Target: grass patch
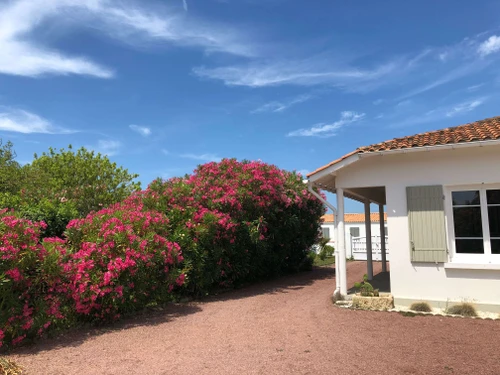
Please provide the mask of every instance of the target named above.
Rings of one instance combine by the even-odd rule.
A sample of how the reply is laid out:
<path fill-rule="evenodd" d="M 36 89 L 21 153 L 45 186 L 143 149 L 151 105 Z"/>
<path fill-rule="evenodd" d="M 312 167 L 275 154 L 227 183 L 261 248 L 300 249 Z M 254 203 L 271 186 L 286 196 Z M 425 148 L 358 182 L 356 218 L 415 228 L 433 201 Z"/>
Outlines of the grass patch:
<path fill-rule="evenodd" d="M 23 369 L 13 361 L 9 360 L 5 358 L 0 358 L 0 375 L 19 375 L 23 374 Z"/>
<path fill-rule="evenodd" d="M 450 314 L 459 315 L 467 317 L 475 317 L 477 316 L 477 312 L 475 308 L 472 304 L 468 303 L 463 303 L 449 307 L 446 311 L 446 313 Z"/>
<path fill-rule="evenodd" d="M 333 256 L 331 257 L 327 257 L 323 260 L 318 257 L 315 258 L 313 264 L 315 266 L 325 266 L 335 264 L 335 257 Z"/>
<path fill-rule="evenodd" d="M 432 312 L 432 308 L 430 306 L 427 302 L 415 302 L 410 306 L 410 310 L 416 311 L 419 312 Z"/>

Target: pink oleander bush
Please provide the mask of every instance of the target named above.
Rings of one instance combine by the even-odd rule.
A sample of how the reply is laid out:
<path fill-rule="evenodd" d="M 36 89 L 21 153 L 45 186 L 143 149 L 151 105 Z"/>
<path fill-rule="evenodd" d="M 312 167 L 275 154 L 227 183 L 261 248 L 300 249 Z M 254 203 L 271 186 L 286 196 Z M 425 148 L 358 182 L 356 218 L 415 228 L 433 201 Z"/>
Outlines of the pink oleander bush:
<path fill-rule="evenodd" d="M 16 345 L 27 339 L 42 335 L 49 327 L 62 325 L 66 321 L 64 304 L 65 296 L 65 286 L 61 279 L 57 261 L 60 255 L 53 252 L 51 246 L 45 247 L 40 241 L 40 233 L 46 227 L 43 222 L 37 223 L 16 217 L 13 212 L 0 209 L 0 348 L 3 344 Z"/>
<path fill-rule="evenodd" d="M 69 253 L 64 259 L 64 271 L 68 284 L 69 294 L 74 304 L 75 311 L 82 320 L 93 320 L 102 321 L 118 319 L 121 314 L 138 310 L 150 303 L 170 300 L 174 288 L 183 285 L 185 277 L 179 266 L 183 259 L 180 246 L 168 239 L 169 229 L 168 219 L 162 213 L 144 209 L 141 203 L 129 201 L 122 204 L 116 204 L 95 213 L 89 214 L 86 218 L 73 220 L 68 224 L 66 232 Z"/>
<path fill-rule="evenodd" d="M 141 199 L 148 208 L 164 212 L 170 220 L 172 240 L 179 243 L 183 249 L 186 262 L 188 282 L 186 288 L 191 293 L 205 293 L 214 287 L 224 287 L 296 271 L 307 261 L 308 250 L 318 239 L 320 217 L 325 211 L 323 205 L 306 189 L 301 176 L 258 161 L 252 162 L 239 162 L 233 159 L 226 159 L 218 163 L 214 162 L 199 166 L 192 175 L 167 181 L 155 180 L 144 192 L 129 199 Z"/>

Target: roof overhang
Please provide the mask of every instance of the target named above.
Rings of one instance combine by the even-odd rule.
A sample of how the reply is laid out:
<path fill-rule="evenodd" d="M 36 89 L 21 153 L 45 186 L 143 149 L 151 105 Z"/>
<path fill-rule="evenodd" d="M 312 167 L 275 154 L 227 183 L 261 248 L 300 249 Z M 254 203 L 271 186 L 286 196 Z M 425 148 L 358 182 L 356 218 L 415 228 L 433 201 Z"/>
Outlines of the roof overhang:
<path fill-rule="evenodd" d="M 380 156 L 396 154 L 403 154 L 419 152 L 426 152 L 450 149 L 458 149 L 474 147 L 496 146 L 500 145 L 500 139 L 495 140 L 476 141 L 460 143 L 441 145 L 428 146 L 377 151 L 366 152 L 354 151 L 331 163 L 307 175 L 309 180 L 314 183 L 330 175 L 335 175 L 337 171 L 350 165 L 355 163 L 361 159 L 377 156 Z"/>

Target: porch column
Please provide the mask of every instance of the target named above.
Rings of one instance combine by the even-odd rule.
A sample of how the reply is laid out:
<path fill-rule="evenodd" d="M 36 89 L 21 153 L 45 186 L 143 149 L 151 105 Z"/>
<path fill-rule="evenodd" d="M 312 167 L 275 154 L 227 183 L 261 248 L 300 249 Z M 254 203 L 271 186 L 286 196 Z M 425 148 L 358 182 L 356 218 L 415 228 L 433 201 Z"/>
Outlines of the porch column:
<path fill-rule="evenodd" d="M 384 206 L 383 204 L 379 204 L 379 219 L 380 225 L 381 247 L 381 254 L 382 268 L 382 272 L 387 272 L 386 257 L 386 241 L 385 239 L 386 235 L 385 231 L 384 212 Z"/>
<path fill-rule="evenodd" d="M 371 224 L 370 201 L 366 200 L 364 204 L 365 212 L 366 247 L 367 259 L 367 272 L 368 280 L 373 280 L 373 272 L 372 249 L 372 241 Z"/>
<path fill-rule="evenodd" d="M 339 275 L 336 276 L 338 281 L 340 282 L 340 292 L 343 296 L 347 295 L 347 286 L 346 263 L 345 233 L 344 216 L 344 193 L 342 188 L 336 188 L 337 206 L 337 244 L 339 253 L 339 259 L 336 259 L 336 263 L 338 262 L 339 268 L 338 266 Z"/>

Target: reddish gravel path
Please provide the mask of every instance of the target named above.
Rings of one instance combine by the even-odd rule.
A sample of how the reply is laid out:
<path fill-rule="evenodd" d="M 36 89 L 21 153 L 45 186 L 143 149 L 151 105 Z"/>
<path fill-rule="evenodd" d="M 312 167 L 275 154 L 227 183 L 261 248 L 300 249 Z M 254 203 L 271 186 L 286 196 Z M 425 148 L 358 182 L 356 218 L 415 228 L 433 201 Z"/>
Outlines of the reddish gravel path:
<path fill-rule="evenodd" d="M 173 306 L 149 316 L 126 321 L 108 330 L 77 330 L 61 338 L 43 341 L 31 348 L 24 349 L 11 356 L 27 369 L 30 374 L 42 375 L 73 374 L 240 374 L 482 374 L 500 374 L 500 322 L 438 317 L 406 317 L 393 313 L 354 311 L 337 308 L 329 301 L 334 285 L 332 268 L 321 268 L 313 271 L 227 293 L 204 302 Z M 365 264 L 361 262 L 348 263 L 350 284 L 360 279 L 365 270 Z M 375 271 L 380 272 L 380 264 L 375 264 Z"/>

